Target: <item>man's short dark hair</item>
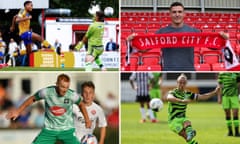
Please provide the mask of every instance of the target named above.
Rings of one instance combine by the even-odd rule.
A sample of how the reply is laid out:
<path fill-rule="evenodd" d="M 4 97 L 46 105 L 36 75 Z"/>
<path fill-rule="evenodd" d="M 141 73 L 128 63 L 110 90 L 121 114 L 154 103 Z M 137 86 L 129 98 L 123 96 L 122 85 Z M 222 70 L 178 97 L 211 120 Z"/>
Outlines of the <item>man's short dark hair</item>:
<path fill-rule="evenodd" d="M 92 89 L 95 90 L 95 86 L 93 82 L 91 81 L 86 81 L 82 83 L 81 88 L 82 93 L 84 91 L 82 90 L 86 87 L 94 88 Z"/>
<path fill-rule="evenodd" d="M 170 5 L 170 9 L 171 11 L 172 7 L 176 6 L 180 6 L 183 7 L 184 10 L 184 5 L 180 2 L 174 2 Z"/>
<path fill-rule="evenodd" d="M 97 10 L 96 15 L 99 19 L 99 21 L 104 22 L 104 15 L 103 11 L 98 11 Z"/>
<path fill-rule="evenodd" d="M 24 3 L 24 7 L 28 4 L 33 2 L 31 1 L 25 1 Z"/>

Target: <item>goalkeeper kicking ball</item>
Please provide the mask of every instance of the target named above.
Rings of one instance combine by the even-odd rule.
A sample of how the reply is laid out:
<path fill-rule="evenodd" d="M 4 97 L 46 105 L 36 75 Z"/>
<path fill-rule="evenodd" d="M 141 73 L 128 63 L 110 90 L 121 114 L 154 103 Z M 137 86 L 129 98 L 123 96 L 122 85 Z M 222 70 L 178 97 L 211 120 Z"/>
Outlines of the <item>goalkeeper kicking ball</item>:
<path fill-rule="evenodd" d="M 114 12 L 114 9 L 111 7 L 106 7 L 104 10 L 104 15 L 107 16 L 112 16 Z"/>
<path fill-rule="evenodd" d="M 81 140 L 81 144 L 98 144 L 98 142 L 96 136 L 92 134 L 87 134 L 83 136 Z"/>
<path fill-rule="evenodd" d="M 163 103 L 161 99 L 157 98 L 153 98 L 152 100 L 151 98 L 150 104 L 150 108 L 156 111 L 158 111 L 162 109 L 163 109 Z"/>

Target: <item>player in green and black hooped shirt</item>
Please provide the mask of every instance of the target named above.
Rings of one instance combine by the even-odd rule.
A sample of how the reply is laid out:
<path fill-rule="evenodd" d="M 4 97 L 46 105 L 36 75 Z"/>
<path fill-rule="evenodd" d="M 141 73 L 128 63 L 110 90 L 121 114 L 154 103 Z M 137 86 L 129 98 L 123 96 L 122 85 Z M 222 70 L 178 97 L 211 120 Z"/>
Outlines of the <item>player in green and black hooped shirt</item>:
<path fill-rule="evenodd" d="M 15 120 L 19 116 L 24 109 L 32 104 L 36 101 L 43 99 L 45 100 L 45 116 L 44 127 L 40 133 L 35 139 L 32 144 L 55 144 L 56 140 L 61 140 L 65 144 L 78 144 L 80 143 L 77 139 L 75 135 L 75 131 L 73 119 L 73 105 L 74 103 L 78 105 L 84 116 L 87 128 L 91 128 L 91 121 L 90 121 L 84 104 L 81 100 L 83 99 L 73 91 L 69 89 L 70 83 L 70 79 L 66 74 L 62 74 L 58 76 L 56 86 L 51 86 L 37 91 L 34 95 L 30 97 L 17 109 L 8 112 L 6 118 Z"/>
<path fill-rule="evenodd" d="M 214 91 L 204 94 L 195 94 L 191 92 L 186 91 L 185 86 L 186 88 L 187 81 L 187 77 L 183 74 L 182 74 L 178 77 L 177 82 L 177 86 L 174 90 L 170 91 L 167 97 L 168 103 L 168 121 L 170 129 L 176 133 L 184 138 L 188 144 L 197 144 L 197 142 L 194 138 L 196 134 L 196 131 L 192 128 L 190 120 L 186 117 L 186 113 L 187 105 L 190 101 L 205 100 L 217 94 L 219 88 L 217 87 Z"/>
<path fill-rule="evenodd" d="M 239 101 L 238 97 L 239 93 L 240 75 L 240 73 L 219 73 L 218 80 L 220 87 L 221 87 L 220 91 L 218 95 L 218 102 L 221 103 L 225 112 L 225 116 L 226 122 L 228 129 L 228 136 L 233 136 L 232 126 L 232 122 L 233 123 L 235 130 L 235 136 L 240 137 L 239 130 L 239 119 L 238 117 Z M 233 119 L 232 121 L 231 115 L 231 109 L 232 111 Z"/>

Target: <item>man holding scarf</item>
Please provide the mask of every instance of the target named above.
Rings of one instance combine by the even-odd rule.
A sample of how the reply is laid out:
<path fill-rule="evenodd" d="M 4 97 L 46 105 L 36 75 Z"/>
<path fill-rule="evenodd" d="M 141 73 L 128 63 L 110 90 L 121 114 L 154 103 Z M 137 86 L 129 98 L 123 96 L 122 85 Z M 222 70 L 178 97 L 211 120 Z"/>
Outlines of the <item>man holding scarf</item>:
<path fill-rule="evenodd" d="M 194 64 L 194 47 L 189 44 L 189 46 L 186 46 L 187 43 L 184 43 L 185 46 L 181 46 L 175 47 L 177 46 L 171 47 L 173 46 L 166 47 L 162 47 L 162 70 L 165 71 L 195 71 Z M 184 33 L 194 33 L 193 35 L 200 32 L 201 31 L 197 29 L 189 26 L 184 23 L 184 21 L 185 13 L 183 4 L 179 2 L 175 2 L 171 4 L 170 9 L 171 24 L 163 28 L 159 29 L 156 33 L 157 34 L 168 34 L 173 33 L 173 36 L 179 33 L 183 33 L 182 37 L 182 39 L 187 40 L 183 38 L 184 37 Z M 128 41 L 133 40 L 132 43 L 134 45 L 133 43 L 134 39 L 137 35 L 134 33 L 128 37 Z M 229 35 L 223 32 L 218 33 L 225 39 L 229 39 Z M 134 47 L 139 51 L 145 52 L 149 49 L 147 49 L 144 51 L 138 47 Z M 210 45 L 207 40 L 203 43 Z M 174 38 L 173 40 L 170 42 L 173 42 Z M 149 42 L 146 44 L 150 44 Z M 167 42 L 164 44 L 168 44 Z"/>

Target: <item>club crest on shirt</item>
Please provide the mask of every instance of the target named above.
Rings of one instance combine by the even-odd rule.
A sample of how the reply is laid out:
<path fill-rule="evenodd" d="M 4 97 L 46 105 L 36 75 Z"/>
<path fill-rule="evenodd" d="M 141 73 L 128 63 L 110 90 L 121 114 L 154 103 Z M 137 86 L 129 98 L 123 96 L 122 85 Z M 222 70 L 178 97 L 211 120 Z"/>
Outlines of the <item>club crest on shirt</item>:
<path fill-rule="evenodd" d="M 66 98 L 65 100 L 64 98 L 64 104 L 68 104 L 70 100 Z"/>
<path fill-rule="evenodd" d="M 94 115 L 96 114 L 96 110 L 94 109 L 95 110 L 91 110 L 91 114 Z"/>

